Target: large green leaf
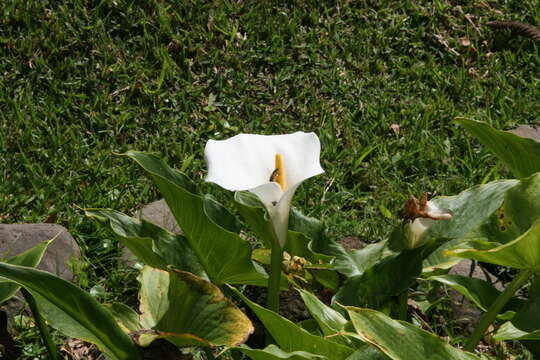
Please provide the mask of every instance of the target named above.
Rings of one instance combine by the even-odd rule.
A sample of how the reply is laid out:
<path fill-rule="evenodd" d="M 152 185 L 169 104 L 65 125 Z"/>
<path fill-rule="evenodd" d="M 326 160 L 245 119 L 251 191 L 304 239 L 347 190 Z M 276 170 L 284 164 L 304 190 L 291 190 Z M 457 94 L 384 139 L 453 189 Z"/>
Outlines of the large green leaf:
<path fill-rule="evenodd" d="M 29 249 L 7 260 L 6 263 L 14 265 L 18 265 L 32 267 L 36 267 L 40 263 L 43 256 L 48 246 L 54 239 L 44 241 Z M 20 287 L 18 284 L 8 280 L 0 279 L 0 304 L 1 304 L 10 299 L 18 291 Z"/>
<path fill-rule="evenodd" d="M 236 289 L 231 287 L 231 288 L 249 307 L 257 316 L 274 339 L 279 347 L 286 352 L 303 351 L 318 355 L 321 355 L 333 360 L 344 360 L 355 351 L 351 348 L 312 334 L 288 320 L 277 314 L 251 301 Z"/>
<path fill-rule="evenodd" d="M 169 265 L 181 270 L 188 271 L 202 277 L 207 277 L 195 254 L 185 237 L 181 235 L 172 233 L 162 228 L 143 219 L 139 220 L 113 210 L 105 209 L 85 209 L 86 215 L 98 221 L 108 227 L 117 237 L 120 242 L 125 246 L 139 259 L 146 264 L 152 267 L 167 270 Z"/>
<path fill-rule="evenodd" d="M 107 306 L 107 308 L 113 316 L 120 327 L 127 333 L 135 332 L 142 330 L 140 322 L 139 315 L 136 311 L 124 304 L 120 303 L 113 303 Z"/>
<path fill-rule="evenodd" d="M 457 248 L 447 250 L 449 255 L 462 257 L 495 264 L 505 266 L 521 269 L 526 269 L 536 271 L 540 271 L 540 219 L 526 232 L 513 241 L 503 244 L 488 241 L 485 239 L 472 240 L 462 244 Z"/>
<path fill-rule="evenodd" d="M 497 130 L 485 123 L 466 119 L 462 119 L 455 121 L 466 129 L 469 133 L 475 137 L 509 167 L 515 176 L 519 178 L 523 178 L 540 171 L 540 142 L 533 139 L 521 137 L 509 132 Z"/>
<path fill-rule="evenodd" d="M 256 266 L 251 259 L 252 250 L 250 244 L 239 236 L 236 222 L 230 213 L 209 196 L 199 196 L 192 182 L 184 175 L 168 166 L 160 159 L 154 155 L 140 152 L 130 151 L 126 155 L 136 161 L 151 177 L 160 190 L 191 246 L 212 282 L 219 284 L 225 283 L 238 284 L 267 285 L 267 277 L 262 268 Z"/>
<path fill-rule="evenodd" d="M 540 219 L 540 173 L 522 180 L 505 193 L 504 201 L 498 210 L 493 213 L 488 220 L 473 231 L 468 233 L 467 237 L 471 238 L 476 237 L 483 237 L 495 242 L 506 243 L 515 239 L 527 231 L 536 221 Z"/>
<path fill-rule="evenodd" d="M 337 244 L 331 246 L 335 259 L 333 263 L 335 269 L 348 277 L 357 276 L 361 275 L 368 269 L 383 258 L 392 254 L 392 252 L 388 249 L 385 241 L 381 241 L 381 242 L 370 244 L 361 249 L 349 251 L 346 250 Z"/>
<path fill-rule="evenodd" d="M 321 301 L 313 294 L 305 290 L 299 289 L 298 290 L 308 310 L 312 316 L 317 322 L 322 331 L 325 336 L 332 335 L 342 330 L 345 325 L 348 321 L 338 312 L 325 304 Z"/>
<path fill-rule="evenodd" d="M 376 348 L 372 346 L 366 344 L 362 349 L 357 350 L 345 360 L 386 360 L 391 359 L 382 352 Z"/>
<path fill-rule="evenodd" d="M 244 346 L 233 348 L 243 353 L 253 360 L 277 360 L 281 359 L 300 360 L 329 359 L 327 357 L 306 352 L 302 351 L 286 352 L 274 345 L 270 345 L 263 349 L 252 349 L 246 346 Z"/>
<path fill-rule="evenodd" d="M 154 330 L 160 337 L 165 338 L 178 346 L 235 346 L 243 343 L 253 331 L 253 327 L 249 319 L 228 299 L 222 293 L 217 286 L 190 273 L 178 270 L 163 271 L 146 266 L 142 271 L 139 278 L 141 285 L 139 296 L 141 317 L 140 322 L 143 329 Z"/>
<path fill-rule="evenodd" d="M 391 358 L 397 360 L 425 359 L 436 360 L 470 360 L 478 358 L 472 354 L 456 349 L 439 337 L 423 330 L 410 323 L 394 320 L 381 313 L 370 309 L 349 308 L 348 313 L 357 335 L 364 341 L 374 346 Z"/>
<path fill-rule="evenodd" d="M 343 305 L 347 305 L 377 308 L 381 306 L 392 297 L 400 294 L 408 289 L 422 272 L 422 262 L 433 250 L 439 246 L 441 241 L 433 238 L 430 242 L 423 246 L 412 250 L 405 250 L 396 255 L 387 256 L 365 271 L 360 275 L 350 277 L 336 294 L 333 300 Z"/>
<path fill-rule="evenodd" d="M 441 275 L 439 276 L 432 276 L 428 278 L 428 280 L 437 281 L 451 287 L 455 290 L 459 292 L 475 304 L 484 311 L 486 311 L 501 293 L 501 292 L 488 282 L 482 279 L 474 278 L 458 275 Z M 507 304 L 505 308 L 508 309 L 515 309 L 522 305 L 522 301 L 516 299 L 512 299 Z"/>
<path fill-rule="evenodd" d="M 358 349 L 365 347 L 365 343 L 356 340 L 340 334 L 342 333 L 345 326 L 348 322 L 348 320 L 335 310 L 325 304 L 313 294 L 305 290 L 298 289 L 307 309 L 322 331 L 322 334 L 329 339 L 338 343 Z"/>
<path fill-rule="evenodd" d="M 516 180 L 506 180 L 502 181 L 496 181 L 481 185 L 474 186 L 454 196 L 444 197 L 437 197 L 431 200 L 440 208 L 452 210 L 453 214 L 452 220 L 438 221 L 428 230 L 427 239 L 434 238 L 443 238 L 454 239 L 445 243 L 432 253 L 424 262 L 424 271 L 427 272 L 437 269 L 448 269 L 456 264 L 462 259 L 445 256 L 444 250 L 459 244 L 471 232 L 477 233 L 477 228 L 488 221 L 493 214 L 499 209 L 504 200 L 505 193 L 520 182 Z"/>
<path fill-rule="evenodd" d="M 136 346 L 117 324 L 110 312 L 90 295 L 71 283 L 49 273 L 28 267 L 0 263 L 0 275 L 16 282 L 27 289 L 34 297 L 42 313 L 49 323 L 67 336 L 78 338 L 95 344 L 104 352 L 114 359 L 123 360 L 133 360 L 139 358 Z"/>

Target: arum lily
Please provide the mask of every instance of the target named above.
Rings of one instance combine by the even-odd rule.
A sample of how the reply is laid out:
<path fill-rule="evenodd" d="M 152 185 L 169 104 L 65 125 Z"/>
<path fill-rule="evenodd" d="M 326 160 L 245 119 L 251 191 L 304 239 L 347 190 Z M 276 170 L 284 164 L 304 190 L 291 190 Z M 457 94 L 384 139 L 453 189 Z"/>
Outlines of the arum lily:
<path fill-rule="evenodd" d="M 428 201 L 427 193 L 424 193 L 420 201 L 413 196 L 406 202 L 404 213 L 405 220 L 408 221 L 405 226 L 405 248 L 412 249 L 422 246 L 424 244 L 428 230 L 436 221 L 443 220 L 448 220 L 452 218 L 452 213 L 448 210 L 438 208 L 432 201 Z"/>
<path fill-rule="evenodd" d="M 206 145 L 205 156 L 208 167 L 208 173 L 206 181 L 215 183 L 228 190 L 237 191 L 243 191 L 247 190 L 255 194 L 265 206 L 272 224 L 275 238 L 282 249 L 286 241 L 289 213 L 293 196 L 296 190 L 304 180 L 324 172 L 320 164 L 320 143 L 318 137 L 313 133 L 296 132 L 291 134 L 281 135 L 269 135 L 241 134 L 225 140 L 209 140 Z"/>
<path fill-rule="evenodd" d="M 213 182 L 228 190 L 239 191 L 249 191 L 255 194 L 266 208 L 272 226 L 273 238 L 271 253 L 270 275 L 268 285 L 267 307 L 274 312 L 279 312 L 279 300 L 281 268 L 283 257 L 283 250 L 287 237 L 289 214 L 293 195 L 298 187 L 304 180 L 324 172 L 320 165 L 320 143 L 318 137 L 313 133 L 296 132 L 292 134 L 270 136 L 249 134 L 240 134 L 228 139 L 219 141 L 211 140 L 206 143 L 205 156 L 208 167 L 208 173 L 206 181 Z"/>

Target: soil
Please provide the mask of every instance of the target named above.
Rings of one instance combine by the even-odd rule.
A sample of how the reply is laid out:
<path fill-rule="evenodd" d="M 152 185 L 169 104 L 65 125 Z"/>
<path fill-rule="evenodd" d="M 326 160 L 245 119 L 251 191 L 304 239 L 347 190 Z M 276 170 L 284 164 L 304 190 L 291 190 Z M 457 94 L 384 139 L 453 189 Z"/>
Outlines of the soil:
<path fill-rule="evenodd" d="M 367 244 L 358 237 L 354 236 L 348 236 L 337 240 L 337 243 L 341 245 L 345 250 L 349 251 L 354 250 L 361 249 L 367 245 Z"/>

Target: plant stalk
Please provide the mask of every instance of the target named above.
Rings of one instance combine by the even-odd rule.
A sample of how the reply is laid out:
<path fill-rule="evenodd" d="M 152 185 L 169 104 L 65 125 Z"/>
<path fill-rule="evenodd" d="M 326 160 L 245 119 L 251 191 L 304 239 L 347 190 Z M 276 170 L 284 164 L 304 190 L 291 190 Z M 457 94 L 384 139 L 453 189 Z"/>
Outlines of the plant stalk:
<path fill-rule="evenodd" d="M 215 358 L 213 354 L 212 349 L 208 348 L 205 347 L 204 350 L 205 356 L 207 360 L 214 360 Z"/>
<path fill-rule="evenodd" d="M 464 350 L 472 352 L 476 347 L 484 335 L 488 327 L 495 319 L 504 306 L 521 286 L 529 279 L 533 272 L 529 270 L 521 270 L 514 278 L 501 294 L 497 298 L 494 303 L 490 306 L 488 310 L 482 317 L 472 334 L 464 345 Z"/>
<path fill-rule="evenodd" d="M 276 239 L 272 245 L 271 255 L 270 274 L 268 284 L 267 307 L 270 310 L 279 313 L 280 297 L 280 286 L 281 270 L 283 255 L 283 250 Z"/>
<path fill-rule="evenodd" d="M 398 311 L 398 320 L 407 321 L 408 311 L 408 289 L 407 289 L 399 295 L 398 300 L 399 304 Z"/>
<path fill-rule="evenodd" d="M 41 337 L 48 352 L 51 360 L 60 360 L 61 358 L 59 353 L 53 340 L 51 336 L 47 325 L 38 308 L 35 300 L 33 297 L 25 288 L 21 287 L 21 291 L 33 315 L 36 324 L 40 332 Z"/>

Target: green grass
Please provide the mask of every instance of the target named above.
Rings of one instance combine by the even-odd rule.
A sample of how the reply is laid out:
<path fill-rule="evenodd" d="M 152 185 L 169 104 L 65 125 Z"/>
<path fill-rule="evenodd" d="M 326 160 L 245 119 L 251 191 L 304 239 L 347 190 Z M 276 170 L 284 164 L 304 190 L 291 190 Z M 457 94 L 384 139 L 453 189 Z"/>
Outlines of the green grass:
<path fill-rule="evenodd" d="M 221 139 L 243 132 L 274 134 L 301 130 L 318 132 L 323 145 L 322 160 L 326 173 L 308 182 L 295 197 L 295 204 L 310 215 L 326 219 L 331 237 L 357 236 L 371 243 L 386 237 L 404 201 L 412 194 L 428 193 L 452 195 L 473 184 L 507 176 L 505 168 L 491 170 L 498 162 L 451 121 L 458 116 L 486 121 L 501 129 L 537 121 L 540 110 L 540 49 L 531 40 L 494 32 L 485 25 L 490 20 L 512 19 L 540 26 L 540 9 L 535 1 L 350 1 L 330 2 L 308 1 L 138 1 L 118 0 L 84 1 L 10 0 L 0 3 L 0 223 L 45 221 L 53 212 L 77 239 L 90 263 L 89 279 L 82 278 L 83 287 L 102 282 L 113 299 L 126 291 L 122 275 L 110 274 L 107 266 L 115 260 L 109 235 L 83 216 L 80 207 L 108 207 L 129 213 L 160 196 L 136 165 L 112 153 L 133 149 L 157 152 L 170 163 L 201 183 L 205 173 L 203 150 L 207 139 Z M 402 130 L 397 136 L 389 128 L 392 123 L 400 124 Z M 472 49 L 460 46 L 462 37 L 471 40 Z M 381 208 L 390 209 L 391 217 L 385 217 Z M 219 192 L 214 186 L 202 187 Z M 107 283 L 111 276 L 119 281 Z"/>

